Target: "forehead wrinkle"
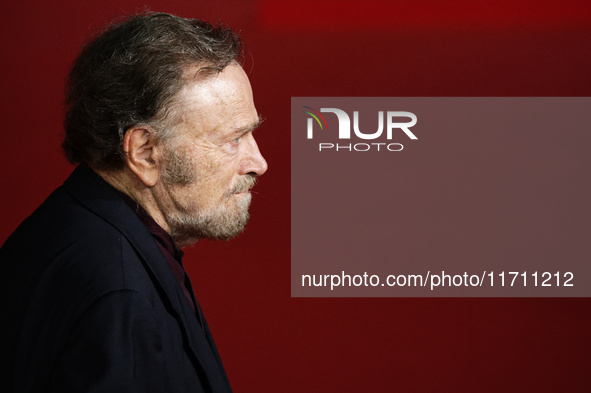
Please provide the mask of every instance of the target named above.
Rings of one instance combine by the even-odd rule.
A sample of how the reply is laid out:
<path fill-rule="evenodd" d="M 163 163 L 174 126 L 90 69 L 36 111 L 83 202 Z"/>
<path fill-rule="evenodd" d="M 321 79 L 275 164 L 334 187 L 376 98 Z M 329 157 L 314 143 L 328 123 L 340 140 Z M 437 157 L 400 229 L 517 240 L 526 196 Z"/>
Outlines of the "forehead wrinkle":
<path fill-rule="evenodd" d="M 187 86 L 179 95 L 176 101 L 177 122 L 176 123 L 177 126 L 182 126 L 182 132 L 178 132 L 177 135 L 185 134 L 202 130 L 211 126 L 211 122 L 217 122 L 218 119 L 223 116 L 224 110 L 224 104 L 223 99 L 219 98 L 216 94 L 211 94 L 211 91 L 201 94 L 193 94 L 195 89 L 199 89 L 203 86 Z"/>
<path fill-rule="evenodd" d="M 252 98 L 252 91 L 247 79 L 235 76 L 225 77 L 224 72 L 212 74 L 198 81 L 191 81 L 179 92 L 177 101 L 179 108 L 181 122 L 184 126 L 185 131 L 193 131 L 204 137 L 208 135 L 212 138 L 215 133 L 219 136 L 226 135 L 231 135 L 237 132 L 245 133 L 253 130 L 260 124 L 261 119 L 253 105 Z M 230 65 L 225 71 L 232 71 L 234 66 Z"/>
<path fill-rule="evenodd" d="M 262 116 L 258 115 L 257 120 L 251 123 L 244 126 L 238 126 L 230 130 L 229 129 L 229 134 L 238 136 L 243 135 L 247 133 L 252 132 L 258 128 L 264 120 Z M 219 131 L 220 127 L 216 127 L 216 132 Z"/>

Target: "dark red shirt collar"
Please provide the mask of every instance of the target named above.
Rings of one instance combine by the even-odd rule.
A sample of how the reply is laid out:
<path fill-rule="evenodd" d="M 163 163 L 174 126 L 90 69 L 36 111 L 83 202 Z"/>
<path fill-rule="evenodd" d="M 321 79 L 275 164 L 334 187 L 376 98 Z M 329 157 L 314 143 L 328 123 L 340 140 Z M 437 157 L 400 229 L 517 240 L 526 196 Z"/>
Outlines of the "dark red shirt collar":
<path fill-rule="evenodd" d="M 134 211 L 160 246 L 161 246 L 180 263 L 182 263 L 183 252 L 176 247 L 172 238 L 139 204 L 127 195 L 123 193 L 121 193 L 123 199 Z"/>
<path fill-rule="evenodd" d="M 196 310 L 194 297 L 189 279 L 182 265 L 183 252 L 176 247 L 172 238 L 139 204 L 127 195 L 120 192 L 122 198 L 132 209 L 146 227 L 156 242 L 162 252 L 175 276 L 182 290 L 194 311 Z"/>

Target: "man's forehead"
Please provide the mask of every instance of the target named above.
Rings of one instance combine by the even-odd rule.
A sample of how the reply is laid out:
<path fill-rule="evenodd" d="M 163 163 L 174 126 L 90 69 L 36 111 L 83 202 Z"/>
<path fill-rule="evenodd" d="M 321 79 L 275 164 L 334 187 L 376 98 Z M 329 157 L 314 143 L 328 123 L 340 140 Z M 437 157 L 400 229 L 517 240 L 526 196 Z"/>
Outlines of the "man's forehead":
<path fill-rule="evenodd" d="M 190 89 L 194 88 L 211 89 L 222 91 L 226 88 L 236 89 L 239 85 L 246 90 L 250 90 L 250 84 L 248 76 L 240 65 L 236 62 L 232 62 L 227 66 L 222 69 L 211 68 L 204 64 L 196 64 L 186 67 L 184 71 L 184 75 L 185 87 Z"/>
<path fill-rule="evenodd" d="M 247 132 L 251 132 L 261 124 L 262 120 L 261 116 L 257 112 L 251 99 L 250 104 L 230 105 L 184 105 L 179 117 L 182 123 L 178 135 L 187 133 L 199 138 L 205 138 L 215 143 L 219 143 L 239 137 Z"/>
<path fill-rule="evenodd" d="M 188 81 L 176 97 L 175 110 L 180 116 L 183 122 L 192 122 L 207 123 L 211 127 L 216 127 L 218 123 L 226 123 L 226 128 L 241 128 L 258 126 L 260 120 L 253 101 L 252 91 L 246 75 L 239 65 L 230 65 L 221 72 L 213 75 Z"/>
<path fill-rule="evenodd" d="M 236 107 L 235 109 L 239 110 L 245 105 L 252 105 L 252 90 L 247 75 L 237 63 L 232 63 L 219 72 L 216 71 L 203 74 L 199 70 L 203 69 L 196 66 L 188 74 L 195 73 L 196 76 L 185 79 L 185 84 L 178 97 L 182 104 L 200 107 L 213 107 L 207 109 L 214 109 L 219 106 Z"/>

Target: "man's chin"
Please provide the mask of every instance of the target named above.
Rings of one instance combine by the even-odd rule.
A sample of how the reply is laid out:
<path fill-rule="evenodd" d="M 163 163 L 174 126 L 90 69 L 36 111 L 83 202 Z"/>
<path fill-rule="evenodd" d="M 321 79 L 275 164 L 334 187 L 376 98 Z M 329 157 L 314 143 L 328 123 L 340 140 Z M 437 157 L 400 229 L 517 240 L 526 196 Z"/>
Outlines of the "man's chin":
<path fill-rule="evenodd" d="M 169 222 L 172 237 L 179 248 L 191 245 L 202 239 L 220 240 L 227 241 L 237 236 L 242 233 L 250 217 L 248 210 L 244 210 L 237 214 L 231 216 L 222 214 L 211 217 L 202 217 L 195 219 L 192 218 L 179 220 L 173 220 L 176 222 Z"/>

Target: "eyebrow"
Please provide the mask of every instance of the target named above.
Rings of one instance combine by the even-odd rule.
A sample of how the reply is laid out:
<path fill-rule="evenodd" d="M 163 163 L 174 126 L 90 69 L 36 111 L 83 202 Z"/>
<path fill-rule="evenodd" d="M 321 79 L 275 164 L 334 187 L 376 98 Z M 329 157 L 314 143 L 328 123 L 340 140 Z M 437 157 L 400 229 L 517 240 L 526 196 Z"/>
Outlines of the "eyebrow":
<path fill-rule="evenodd" d="M 257 121 L 247 126 L 235 129 L 232 133 L 233 134 L 241 134 L 239 135 L 245 134 L 249 132 L 251 132 L 258 128 L 264 121 L 265 120 L 260 114 Z"/>

